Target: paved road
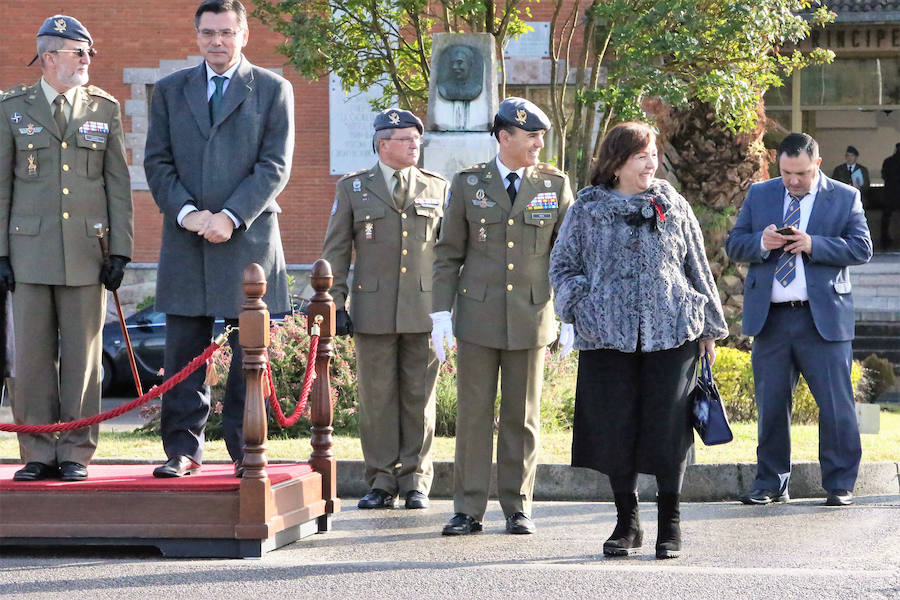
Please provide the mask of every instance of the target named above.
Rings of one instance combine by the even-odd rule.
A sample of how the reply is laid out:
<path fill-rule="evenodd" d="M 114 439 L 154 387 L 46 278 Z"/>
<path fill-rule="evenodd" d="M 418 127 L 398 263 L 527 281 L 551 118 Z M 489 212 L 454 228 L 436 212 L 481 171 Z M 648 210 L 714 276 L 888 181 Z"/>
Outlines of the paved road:
<path fill-rule="evenodd" d="M 693 503 L 683 505 L 685 557 L 661 562 L 653 559 L 652 544 L 656 534 L 654 505 L 641 503 L 648 545 L 640 557 L 604 559 L 600 547 L 615 523 L 614 507 L 607 503 L 538 502 L 534 510 L 539 533 L 532 536 L 509 536 L 503 533 L 502 516 L 495 502 L 490 504 L 484 534 L 462 538 L 444 538 L 438 533 L 453 507 L 449 501 L 436 501 L 429 510 L 412 512 L 403 510 L 357 511 L 353 499 L 345 502 L 350 508 L 336 517 L 334 530 L 272 552 L 259 561 L 162 559 L 151 552 L 105 548 L 57 549 L 0 549 L 0 594 L 23 598 L 140 598 L 146 600 L 161 598 L 423 598 L 539 598 L 794 599 L 900 599 L 900 499 L 895 495 L 860 498 L 852 508 L 820 507 L 820 500 L 796 500 L 789 505 L 746 507 L 732 503 Z"/>

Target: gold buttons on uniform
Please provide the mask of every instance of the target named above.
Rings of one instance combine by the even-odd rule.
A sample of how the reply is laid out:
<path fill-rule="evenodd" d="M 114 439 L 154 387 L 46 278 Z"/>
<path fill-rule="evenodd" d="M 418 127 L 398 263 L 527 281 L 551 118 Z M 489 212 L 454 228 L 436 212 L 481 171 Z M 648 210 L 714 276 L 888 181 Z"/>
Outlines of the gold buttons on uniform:
<path fill-rule="evenodd" d="M 510 226 L 514 225 L 514 221 L 513 219 L 509 219 L 508 221 L 508 225 Z"/>
<path fill-rule="evenodd" d="M 34 147 L 34 145 L 30 143 L 29 143 L 27 147 L 29 148 L 27 149 L 33 149 Z"/>
<path fill-rule="evenodd" d="M 481 224 L 485 224 L 486 222 L 486 221 L 483 217 L 480 221 Z"/>
<path fill-rule="evenodd" d="M 542 220 L 540 220 L 539 223 L 542 227 L 544 225 L 544 221 Z"/>
<path fill-rule="evenodd" d="M 69 189 L 64 187 L 62 190 L 63 195 L 68 195 L 69 193 Z"/>
<path fill-rule="evenodd" d="M 66 149 L 68 145 L 67 142 L 63 141 L 62 143 L 61 141 L 61 147 L 62 149 Z"/>
<path fill-rule="evenodd" d="M 97 144 L 96 143 L 92 143 L 92 148 L 97 148 Z"/>
<path fill-rule="evenodd" d="M 462 291 L 463 294 L 466 294 L 467 292 L 467 288 L 463 288 Z"/>
<path fill-rule="evenodd" d="M 515 268 L 513 263 L 509 263 L 507 266 L 507 269 L 511 271 Z"/>
<path fill-rule="evenodd" d="M 70 216 L 68 212 L 63 212 L 62 215 L 63 219 L 69 219 L 69 215 Z"/>
<path fill-rule="evenodd" d="M 62 166 L 62 170 L 66 172 L 69 171 L 69 165 L 67 164 L 63 164 Z"/>
<path fill-rule="evenodd" d="M 402 219 L 407 219 L 408 217 L 409 216 L 405 213 L 402 213 L 401 215 Z"/>
<path fill-rule="evenodd" d="M 407 272 L 407 268 L 405 267 L 401 267 L 400 272 L 404 274 Z"/>
<path fill-rule="evenodd" d="M 402 251 L 402 255 L 405 256 L 408 254 L 408 250 L 407 249 L 403 249 Z"/>
<path fill-rule="evenodd" d="M 362 287 L 362 284 L 358 284 L 357 287 L 357 289 L 362 289 L 363 285 Z"/>
<path fill-rule="evenodd" d="M 404 237 L 408 237 L 408 231 L 404 230 L 402 233 L 403 238 Z"/>
<path fill-rule="evenodd" d="M 513 241 L 509 241 L 507 245 L 508 245 L 509 248 L 513 248 L 515 245 Z"/>
<path fill-rule="evenodd" d="M 507 291 L 512 291 L 513 289 L 513 285 L 508 283 L 506 287 Z"/>

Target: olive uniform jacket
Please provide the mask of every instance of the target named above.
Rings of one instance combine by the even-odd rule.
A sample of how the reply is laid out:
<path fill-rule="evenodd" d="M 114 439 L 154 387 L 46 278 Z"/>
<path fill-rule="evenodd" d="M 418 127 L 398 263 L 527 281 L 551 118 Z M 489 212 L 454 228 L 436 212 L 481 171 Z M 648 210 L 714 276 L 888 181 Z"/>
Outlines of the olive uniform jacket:
<path fill-rule="evenodd" d="M 94 225 L 104 224 L 109 253 L 131 258 L 133 248 L 133 210 L 119 104 L 112 96 L 92 85 L 78 87 L 66 131 L 59 132 L 39 81 L 31 87 L 21 85 L 5 92 L 0 99 L 0 242 L 0 256 L 9 257 L 17 282 L 44 285 L 84 286 L 97 285 L 103 260 Z"/>
<path fill-rule="evenodd" d="M 437 246 L 434 274 L 434 311 L 449 311 L 455 305 L 454 332 L 457 339 L 495 349 L 519 350 L 546 346 L 556 338 L 557 331 L 548 272 L 550 250 L 573 198 L 567 176 L 552 166 L 544 164 L 526 168 L 514 204 L 511 205 L 495 160 L 462 170 L 454 177 Z"/>
<path fill-rule="evenodd" d="M 443 207 L 449 188 L 448 181 L 438 174 L 412 166 L 408 195 L 402 211 L 396 209 L 378 163 L 373 168 L 345 175 L 337 184 L 336 195 L 324 242 L 323 257 L 331 263 L 334 279 L 331 292 L 337 307 L 344 307 L 348 294 L 348 275 L 352 250 L 356 250 L 350 309 L 354 332 L 369 334 L 424 333 L 431 331 L 432 279 L 435 241 L 441 226 Z"/>

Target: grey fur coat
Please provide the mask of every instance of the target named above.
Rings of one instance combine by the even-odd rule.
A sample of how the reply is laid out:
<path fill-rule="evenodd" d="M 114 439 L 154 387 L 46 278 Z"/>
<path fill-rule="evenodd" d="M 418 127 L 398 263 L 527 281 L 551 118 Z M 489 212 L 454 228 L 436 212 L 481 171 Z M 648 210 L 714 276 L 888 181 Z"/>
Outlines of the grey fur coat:
<path fill-rule="evenodd" d="M 568 212 L 551 254 L 550 279 L 556 293 L 555 309 L 562 322 L 575 323 L 575 349 L 614 349 L 626 352 L 650 352 L 678 347 L 687 341 L 702 338 L 724 338 L 728 332 L 716 286 L 705 254 L 702 232 L 690 206 L 665 180 L 655 180 L 647 191 L 628 199 L 612 193 L 603 186 L 588 187 L 579 192 L 577 200 Z"/>

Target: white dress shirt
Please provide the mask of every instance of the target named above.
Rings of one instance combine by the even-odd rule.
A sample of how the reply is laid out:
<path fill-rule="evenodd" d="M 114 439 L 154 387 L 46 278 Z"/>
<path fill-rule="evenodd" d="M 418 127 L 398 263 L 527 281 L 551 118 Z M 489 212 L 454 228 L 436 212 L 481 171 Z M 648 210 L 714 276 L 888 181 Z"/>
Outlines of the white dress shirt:
<path fill-rule="evenodd" d="M 805 276 L 805 269 L 802 254 L 796 255 L 794 280 L 787 286 L 782 286 L 777 279 L 773 280 L 771 299 L 773 303 L 808 300 L 808 294 Z M 821 173 L 817 173 L 810 190 L 800 201 L 800 222 L 797 228 L 805 233 L 819 186 Z M 782 210 L 782 216 L 786 212 L 791 200 L 790 194 L 785 189 Z M 763 257 L 768 256 L 769 251 L 763 249 Z"/>
<path fill-rule="evenodd" d="M 518 192 L 524 175 L 525 167 L 522 167 L 514 171 L 503 164 L 498 154 L 496 160 L 496 164 L 501 177 L 503 180 L 503 186 L 504 188 L 508 187 L 509 183 L 506 179 L 510 172 L 515 172 L 518 176 L 515 182 L 515 186 L 516 192 Z"/>

